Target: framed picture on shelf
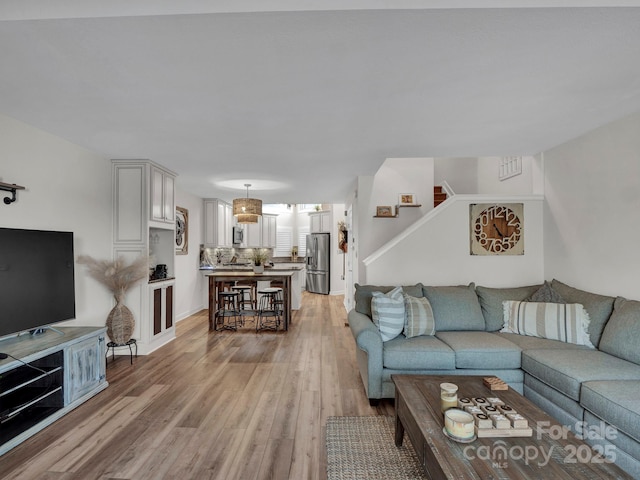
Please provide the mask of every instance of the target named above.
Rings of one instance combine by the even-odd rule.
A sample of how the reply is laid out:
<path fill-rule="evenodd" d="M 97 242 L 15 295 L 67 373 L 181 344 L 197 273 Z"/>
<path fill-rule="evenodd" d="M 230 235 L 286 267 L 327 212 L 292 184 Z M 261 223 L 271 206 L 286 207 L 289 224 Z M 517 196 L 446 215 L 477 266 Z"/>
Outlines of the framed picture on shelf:
<path fill-rule="evenodd" d="M 176 207 L 176 226 L 175 233 L 176 255 L 184 255 L 188 254 L 188 210 L 184 208 L 180 207 Z"/>
<path fill-rule="evenodd" d="M 416 205 L 417 203 L 416 195 L 412 193 L 400 193 L 399 196 L 398 205 L 403 206 L 412 205 Z"/>
<path fill-rule="evenodd" d="M 379 217 L 394 217 L 393 208 L 390 206 L 377 206 L 376 209 L 376 216 Z"/>

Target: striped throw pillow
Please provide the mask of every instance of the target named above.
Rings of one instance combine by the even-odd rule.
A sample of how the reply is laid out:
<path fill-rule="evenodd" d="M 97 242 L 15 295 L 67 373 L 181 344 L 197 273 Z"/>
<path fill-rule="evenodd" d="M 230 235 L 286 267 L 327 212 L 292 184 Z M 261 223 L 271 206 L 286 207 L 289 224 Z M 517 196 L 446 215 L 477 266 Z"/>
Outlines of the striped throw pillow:
<path fill-rule="evenodd" d="M 405 314 L 404 301 L 402 291 L 402 287 L 398 286 L 386 294 L 379 292 L 372 292 L 371 308 L 373 322 L 379 329 L 383 342 L 388 341 L 396 337 L 403 331 L 405 318 Z"/>
<path fill-rule="evenodd" d="M 582 304 L 565 304 L 517 301 L 503 301 L 504 315 L 504 326 L 501 332 L 512 333 L 561 341 L 595 348 L 589 338 L 588 330 L 590 319 Z"/>
<path fill-rule="evenodd" d="M 404 335 L 408 338 L 423 335 L 435 335 L 435 321 L 433 312 L 431 305 L 426 297 L 418 298 L 403 293 L 405 310 L 405 316 Z"/>

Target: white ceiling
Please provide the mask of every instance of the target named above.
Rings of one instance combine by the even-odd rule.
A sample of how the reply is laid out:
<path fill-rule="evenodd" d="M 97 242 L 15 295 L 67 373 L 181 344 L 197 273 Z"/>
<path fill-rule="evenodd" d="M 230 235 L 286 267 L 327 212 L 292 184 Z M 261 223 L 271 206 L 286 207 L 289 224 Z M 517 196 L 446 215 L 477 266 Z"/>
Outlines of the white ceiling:
<path fill-rule="evenodd" d="M 199 196 L 234 197 L 252 182 L 251 194 L 269 202 L 296 203 L 344 202 L 358 175 L 373 175 L 386 157 L 442 157 L 535 154 L 640 109 L 640 1 L 615 2 L 628 8 L 596 8 L 612 2 L 558 0 L 550 2 L 563 8 L 524 8 L 536 2 L 522 0 L 450 1 L 439 0 L 357 1 L 171 1 L 5 0 L 0 7 L 0 112 L 111 158 L 149 158 L 177 172 L 179 188 Z M 508 4 L 519 8 L 492 8 Z"/>

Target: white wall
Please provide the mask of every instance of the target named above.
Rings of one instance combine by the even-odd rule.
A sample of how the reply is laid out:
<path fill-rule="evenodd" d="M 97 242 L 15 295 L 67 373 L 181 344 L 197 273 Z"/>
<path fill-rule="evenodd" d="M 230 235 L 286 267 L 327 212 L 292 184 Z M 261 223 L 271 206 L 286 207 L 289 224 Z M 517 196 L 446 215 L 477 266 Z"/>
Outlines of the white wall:
<path fill-rule="evenodd" d="M 374 177 L 359 177 L 358 184 L 358 206 L 357 219 L 358 243 L 357 252 L 359 260 L 363 259 L 410 226 L 433 208 L 433 174 L 434 164 L 432 158 L 393 158 L 385 161 Z M 419 208 L 402 208 L 397 218 L 374 218 L 377 206 L 383 205 L 395 207 L 398 202 L 398 198 L 400 193 L 412 193 L 416 195 L 417 202 L 423 206 Z M 358 277 L 362 280 L 364 272 L 361 263 Z"/>
<path fill-rule="evenodd" d="M 18 191 L 18 200 L 10 205 L 0 204 L 0 227 L 70 231 L 74 232 L 74 248 L 76 256 L 84 254 L 99 258 L 111 258 L 112 215 L 111 170 L 110 161 L 76 145 L 0 114 L 0 181 L 26 186 L 26 190 Z M 84 267 L 76 264 L 75 272 L 76 292 L 76 320 L 68 323 L 72 325 L 102 326 L 112 306 L 112 297 L 104 287 L 86 275 Z"/>
<path fill-rule="evenodd" d="M 200 265 L 200 245 L 203 241 L 204 235 L 203 199 L 185 192 L 178 187 L 176 191 L 176 206 L 185 208 L 189 211 L 188 255 L 175 255 L 176 286 L 175 305 L 176 320 L 180 320 L 207 307 L 203 297 L 202 292 L 205 284 L 205 280 L 198 270 Z"/>
<path fill-rule="evenodd" d="M 500 162 L 502 157 L 481 157 L 477 159 L 478 163 L 477 176 L 477 193 L 484 194 L 529 194 L 534 192 L 534 186 L 536 178 L 534 173 L 535 169 L 535 164 L 534 157 L 530 156 L 522 156 L 522 173 L 501 181 L 498 176 L 499 172 Z"/>
<path fill-rule="evenodd" d="M 607 125 L 581 137 L 552 149 L 544 153 L 546 207 L 544 228 L 545 270 L 546 278 L 556 278 L 573 286 L 599 293 L 640 299 L 640 250 L 637 245 L 640 231 L 640 113 Z"/>
<path fill-rule="evenodd" d="M 543 202 L 541 197 L 491 196 L 465 196 L 459 195 L 435 209 L 416 230 L 393 246 L 376 260 L 367 259 L 366 280 L 367 284 L 400 285 L 421 282 L 426 285 L 453 285 L 474 282 L 478 285 L 493 287 L 520 286 L 540 283 L 544 280 L 543 259 L 542 218 Z M 470 256 L 470 232 L 469 203 L 509 203 L 524 202 L 524 244 L 525 254 L 513 256 Z"/>
<path fill-rule="evenodd" d="M 478 193 L 478 160 L 476 157 L 464 158 L 441 158 L 434 158 L 434 185 L 442 185 L 444 180 L 448 183 L 456 194 L 474 194 Z"/>
<path fill-rule="evenodd" d="M 346 276 L 346 257 L 342 251 L 338 248 L 339 241 L 338 230 L 338 222 L 347 220 L 344 214 L 345 208 L 345 204 L 334 204 L 331 206 L 332 216 L 332 226 L 330 230 L 331 235 L 330 240 L 332 250 L 331 255 L 330 291 L 331 295 L 345 294 L 345 281 L 343 275 L 343 267 Z"/>

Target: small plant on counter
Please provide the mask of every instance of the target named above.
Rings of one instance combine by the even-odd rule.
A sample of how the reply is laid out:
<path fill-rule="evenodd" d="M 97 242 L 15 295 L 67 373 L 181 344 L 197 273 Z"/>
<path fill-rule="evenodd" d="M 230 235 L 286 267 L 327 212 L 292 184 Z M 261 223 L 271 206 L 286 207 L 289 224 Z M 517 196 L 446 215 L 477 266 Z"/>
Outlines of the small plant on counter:
<path fill-rule="evenodd" d="M 254 249 L 252 256 L 252 260 L 254 264 L 254 265 L 258 266 L 262 265 L 267 262 L 268 256 L 267 252 L 261 249 Z"/>

